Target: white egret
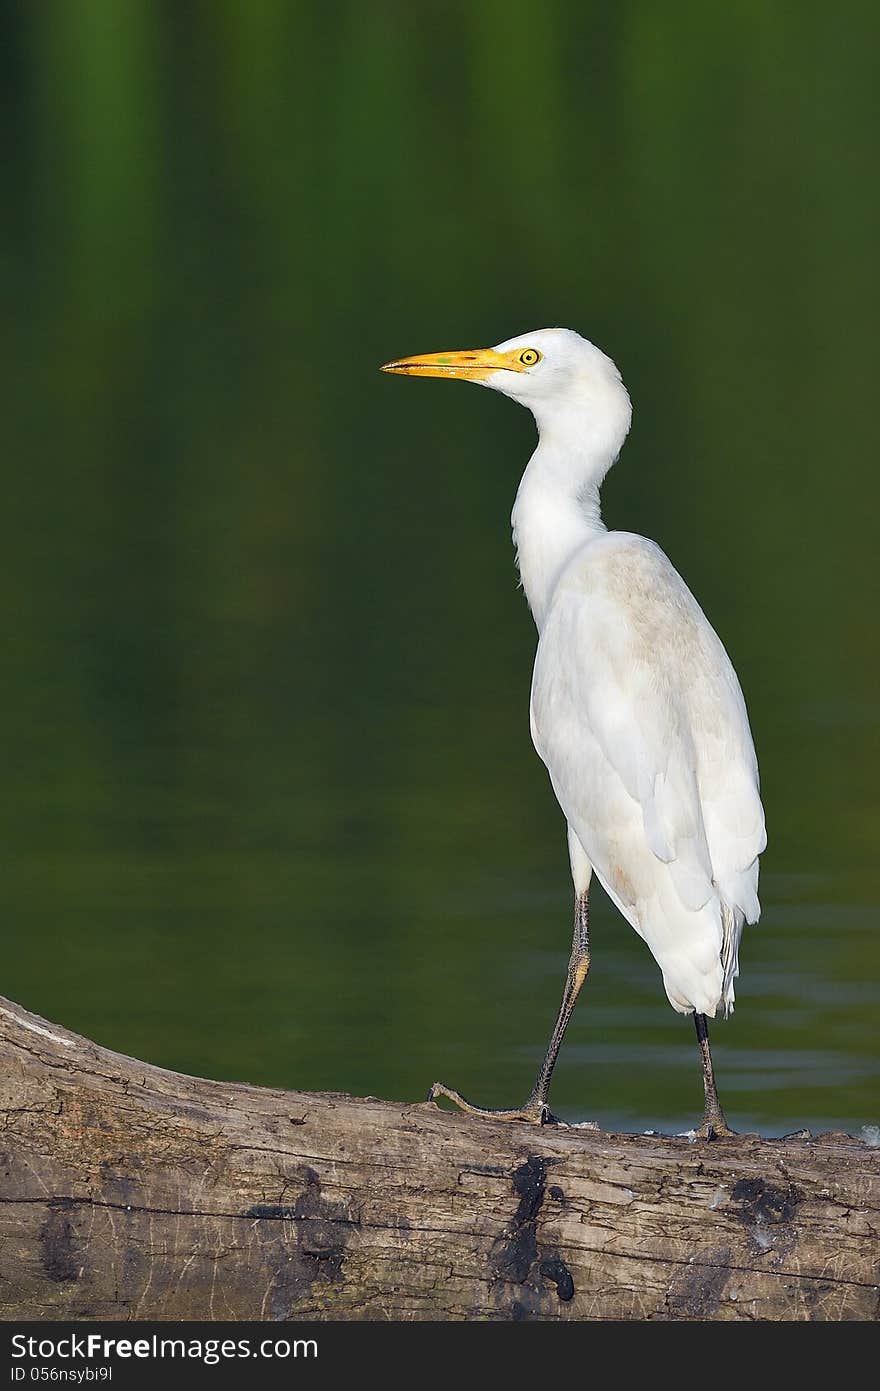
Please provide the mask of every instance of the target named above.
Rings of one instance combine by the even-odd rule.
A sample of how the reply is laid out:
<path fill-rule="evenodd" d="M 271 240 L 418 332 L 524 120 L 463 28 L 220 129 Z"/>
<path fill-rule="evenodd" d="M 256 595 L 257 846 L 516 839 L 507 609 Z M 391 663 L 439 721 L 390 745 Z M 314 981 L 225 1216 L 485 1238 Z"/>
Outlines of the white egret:
<path fill-rule="evenodd" d="M 525 1106 L 513 1111 L 490 1111 L 474 1106 L 445 1084 L 435 1083 L 429 1096 L 445 1095 L 465 1111 L 539 1123 L 554 1119 L 547 1106 L 552 1072 L 574 1004 L 589 970 L 588 891 L 594 872 L 617 908 L 647 944 L 659 966 L 669 1002 L 680 1013 L 693 1013 L 702 1062 L 705 1104 L 700 1136 L 730 1135 L 716 1092 L 706 1019 L 732 1011 L 742 926 L 758 921 L 758 857 L 766 845 L 756 757 L 741 687 L 723 645 L 679 574 L 656 543 L 632 533 L 607 531 L 601 518 L 599 490 L 629 431 L 632 405 L 615 364 L 598 348 L 571 330 L 542 329 L 483 350 L 431 354 L 390 361 L 383 372 L 467 379 L 499 391 L 532 409 L 540 440 L 522 476 L 511 516 L 520 577 L 539 634 L 531 692 L 531 733 L 567 822 L 569 855 L 575 894 L 574 937 L 562 1003 L 544 1062 Z"/>

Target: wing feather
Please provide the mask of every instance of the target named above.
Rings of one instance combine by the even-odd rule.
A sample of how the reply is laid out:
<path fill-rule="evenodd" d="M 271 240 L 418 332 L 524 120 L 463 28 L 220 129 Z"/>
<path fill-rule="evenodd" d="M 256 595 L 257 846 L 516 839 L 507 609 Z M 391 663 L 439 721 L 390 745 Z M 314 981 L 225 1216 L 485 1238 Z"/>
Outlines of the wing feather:
<path fill-rule="evenodd" d="M 658 958 L 673 1005 L 714 1014 L 717 1006 L 731 1007 L 742 922 L 758 920 L 757 858 L 766 843 L 755 756 L 742 691 L 725 650 L 682 579 L 656 544 L 627 533 L 611 533 L 587 544 L 575 555 L 558 582 L 539 642 L 532 691 L 532 734 L 567 818 L 601 881 Z"/>

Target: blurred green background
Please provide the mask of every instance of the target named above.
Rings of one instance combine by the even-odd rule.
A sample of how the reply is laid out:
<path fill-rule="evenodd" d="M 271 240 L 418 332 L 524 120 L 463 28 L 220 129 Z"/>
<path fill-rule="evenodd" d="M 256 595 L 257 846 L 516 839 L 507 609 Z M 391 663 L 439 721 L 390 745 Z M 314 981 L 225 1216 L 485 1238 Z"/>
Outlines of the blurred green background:
<path fill-rule="evenodd" d="M 655 536 L 694 589 L 733 657 L 747 695 L 761 763 L 770 839 L 762 876 L 763 920 L 744 940 L 737 1016 L 714 1031 L 722 1098 L 737 1127 L 859 1126 L 878 1121 L 877 602 L 878 49 L 880 13 L 873 4 L 572 3 L 220 0 L 184 4 L 117 0 L 5 4 L 2 16 L 3 545 L 3 993 L 110 1046 L 172 1067 L 223 1078 L 419 1099 L 436 1076 L 490 1105 L 523 1101 L 555 1015 L 570 941 L 570 890 L 562 818 L 529 740 L 527 706 L 535 633 L 514 575 L 508 512 L 534 437 L 530 416 L 502 398 L 463 386 L 382 378 L 376 365 L 403 352 L 484 345 L 543 324 L 575 326 L 616 357 L 635 402 L 634 432 L 604 491 L 608 524 Z M 595 889 L 593 970 L 556 1073 L 554 1108 L 620 1128 L 679 1127 L 697 1119 L 702 1093 L 691 1024 L 669 1010 L 651 955 Z"/>

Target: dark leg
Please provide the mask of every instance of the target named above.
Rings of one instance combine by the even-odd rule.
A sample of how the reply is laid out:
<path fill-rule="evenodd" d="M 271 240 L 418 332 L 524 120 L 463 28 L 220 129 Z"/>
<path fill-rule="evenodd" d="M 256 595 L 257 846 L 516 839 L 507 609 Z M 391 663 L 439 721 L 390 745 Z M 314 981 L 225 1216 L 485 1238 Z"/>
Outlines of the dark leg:
<path fill-rule="evenodd" d="M 694 1017 L 696 1032 L 701 1055 L 705 1101 L 703 1124 L 696 1132 L 697 1136 L 709 1140 L 735 1135 L 727 1124 L 718 1098 L 711 1054 L 706 1016 L 695 1012 Z"/>
<path fill-rule="evenodd" d="M 548 1099 L 552 1074 L 571 1014 L 590 966 L 588 896 L 586 892 L 576 899 L 573 939 L 567 977 L 559 1012 L 548 1048 L 531 1093 L 525 1105 L 517 1110 L 492 1110 L 472 1105 L 458 1092 L 436 1081 L 428 1092 L 428 1100 L 434 1100 L 439 1096 L 445 1096 L 466 1112 L 504 1120 L 521 1120 L 541 1124 L 556 1120 L 549 1111 Z"/>

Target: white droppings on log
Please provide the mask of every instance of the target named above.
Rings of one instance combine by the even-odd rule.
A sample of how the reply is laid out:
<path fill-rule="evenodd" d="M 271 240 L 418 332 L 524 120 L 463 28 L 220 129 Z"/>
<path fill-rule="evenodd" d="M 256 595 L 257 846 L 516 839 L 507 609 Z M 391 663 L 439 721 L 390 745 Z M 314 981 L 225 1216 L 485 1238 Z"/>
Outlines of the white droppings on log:
<path fill-rule="evenodd" d="M 67 1038 L 62 1035 L 47 1028 L 32 1017 L 27 1016 L 23 1011 L 14 1013 L 4 1006 L 0 1005 L 0 1014 L 11 1020 L 17 1025 L 64 1047 L 73 1047 L 76 1041 L 74 1038 Z"/>

